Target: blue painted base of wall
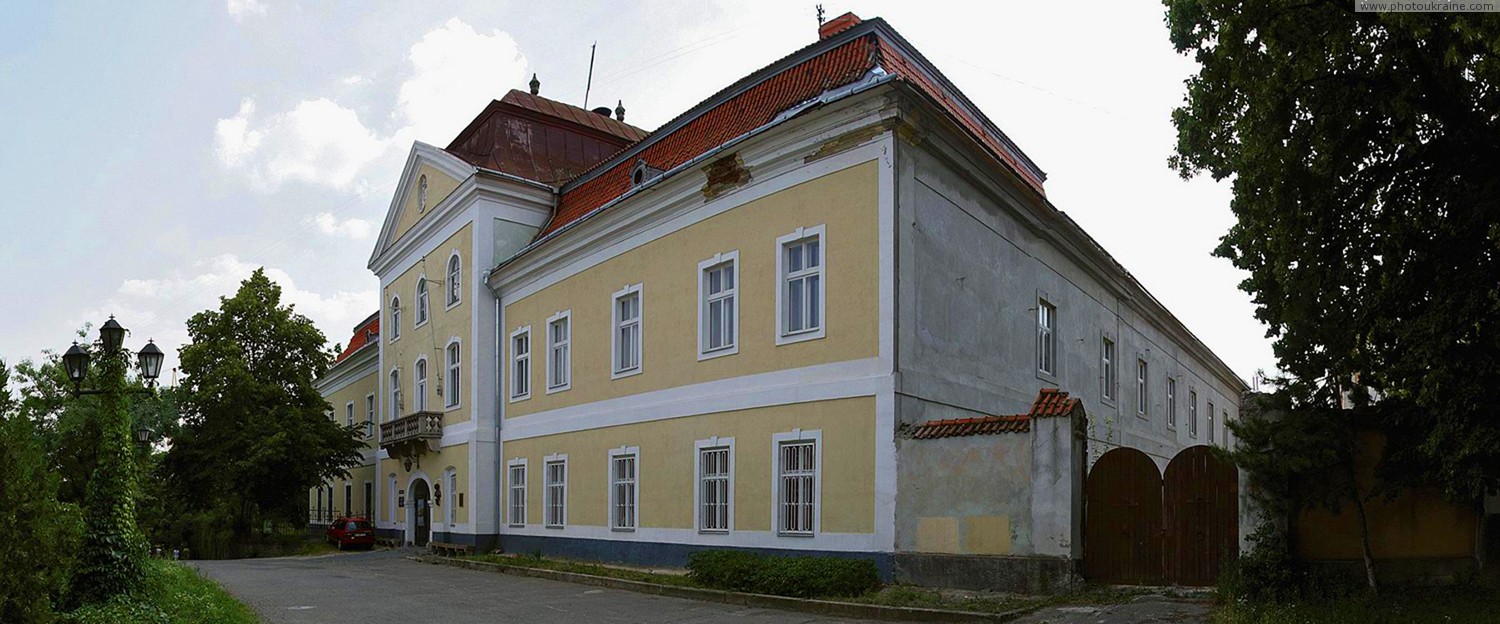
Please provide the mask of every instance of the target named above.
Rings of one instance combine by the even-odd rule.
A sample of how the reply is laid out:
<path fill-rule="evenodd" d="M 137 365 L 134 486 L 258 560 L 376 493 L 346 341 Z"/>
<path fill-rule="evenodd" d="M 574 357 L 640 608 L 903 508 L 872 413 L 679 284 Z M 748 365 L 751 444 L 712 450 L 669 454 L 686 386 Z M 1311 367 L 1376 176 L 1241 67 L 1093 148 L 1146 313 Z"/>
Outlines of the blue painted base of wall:
<path fill-rule="evenodd" d="M 545 556 L 633 565 L 684 568 L 691 554 L 703 550 L 740 550 L 778 556 L 825 556 L 874 561 L 884 581 L 892 578 L 892 557 L 891 553 L 747 548 L 737 548 L 729 546 L 701 546 L 684 544 L 574 538 L 566 537 L 545 537 L 514 535 L 501 535 L 500 544 L 504 552 L 512 554 L 528 554 L 539 553 Z"/>

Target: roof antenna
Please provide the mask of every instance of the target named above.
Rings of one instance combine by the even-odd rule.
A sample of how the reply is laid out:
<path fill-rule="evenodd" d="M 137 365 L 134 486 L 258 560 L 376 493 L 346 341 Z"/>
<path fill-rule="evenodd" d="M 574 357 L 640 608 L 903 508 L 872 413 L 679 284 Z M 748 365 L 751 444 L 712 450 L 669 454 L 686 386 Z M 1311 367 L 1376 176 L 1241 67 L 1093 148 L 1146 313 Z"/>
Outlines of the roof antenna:
<path fill-rule="evenodd" d="M 589 93 L 591 89 L 592 74 L 595 57 L 595 51 L 597 46 L 597 42 L 594 42 L 591 46 L 590 65 L 589 63 L 588 77 L 583 108 L 586 109 L 588 108 Z"/>
<path fill-rule="evenodd" d="M 818 23 L 820 27 L 825 23 L 825 15 L 823 5 L 820 3 L 816 5 L 816 10 Z"/>

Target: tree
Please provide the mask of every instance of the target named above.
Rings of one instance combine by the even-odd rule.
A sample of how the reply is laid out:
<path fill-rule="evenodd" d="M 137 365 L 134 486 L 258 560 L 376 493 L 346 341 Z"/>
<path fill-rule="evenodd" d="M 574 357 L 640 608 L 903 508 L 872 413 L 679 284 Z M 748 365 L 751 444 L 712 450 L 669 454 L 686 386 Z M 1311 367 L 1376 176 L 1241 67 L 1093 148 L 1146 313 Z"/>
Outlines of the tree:
<path fill-rule="evenodd" d="M 184 418 L 165 459 L 165 471 L 189 509 L 227 513 L 236 539 L 245 540 L 264 518 L 304 523 L 305 492 L 328 479 L 346 475 L 347 468 L 357 463 L 362 445 L 359 427 L 339 425 L 330 419 L 331 408 L 312 383 L 332 364 L 321 332 L 305 317 L 281 303 L 281 289 L 258 269 L 231 298 L 221 298 L 219 309 L 200 312 L 187 321 L 191 342 L 179 350 L 183 377 L 177 397 Z"/>
<path fill-rule="evenodd" d="M 8 388 L 9 369 L 0 361 L 0 588 L 0 622 L 49 622 L 67 584 L 69 570 L 80 531 L 80 521 L 75 507 L 57 502 L 58 478 L 49 468 L 35 423 L 19 414 Z"/>
<path fill-rule="evenodd" d="M 1269 326 L 1276 356 L 1290 378 L 1284 390 L 1295 409 L 1318 415 L 1352 400 L 1359 426 L 1381 428 L 1390 434 L 1381 469 L 1382 479 L 1436 479 L 1453 500 L 1471 502 L 1500 485 L 1500 422 L 1487 396 L 1500 382 L 1500 147 L 1500 24 L 1493 15 L 1441 13 L 1356 13 L 1347 1 L 1165 0 L 1171 41 L 1179 52 L 1191 54 L 1201 67 L 1187 82 L 1186 104 L 1172 113 L 1179 140 L 1170 164 L 1186 178 L 1205 172 L 1220 180 L 1233 178 L 1235 223 L 1214 252 L 1250 274 L 1240 287 L 1253 295 L 1257 317 Z"/>

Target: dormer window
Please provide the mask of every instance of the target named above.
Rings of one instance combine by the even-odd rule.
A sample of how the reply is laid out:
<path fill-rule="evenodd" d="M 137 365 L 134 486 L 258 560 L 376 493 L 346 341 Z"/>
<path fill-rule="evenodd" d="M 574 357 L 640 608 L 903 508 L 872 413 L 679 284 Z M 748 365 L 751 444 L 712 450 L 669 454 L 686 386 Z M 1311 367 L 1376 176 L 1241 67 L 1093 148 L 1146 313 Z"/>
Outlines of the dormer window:
<path fill-rule="evenodd" d="M 418 206 L 419 212 L 424 212 L 427 205 L 428 187 L 428 182 L 426 176 L 422 175 L 419 179 L 418 198 Z"/>
<path fill-rule="evenodd" d="M 631 180 L 633 186 L 639 186 L 663 173 L 663 170 L 649 166 L 644 160 L 639 160 L 632 169 Z"/>

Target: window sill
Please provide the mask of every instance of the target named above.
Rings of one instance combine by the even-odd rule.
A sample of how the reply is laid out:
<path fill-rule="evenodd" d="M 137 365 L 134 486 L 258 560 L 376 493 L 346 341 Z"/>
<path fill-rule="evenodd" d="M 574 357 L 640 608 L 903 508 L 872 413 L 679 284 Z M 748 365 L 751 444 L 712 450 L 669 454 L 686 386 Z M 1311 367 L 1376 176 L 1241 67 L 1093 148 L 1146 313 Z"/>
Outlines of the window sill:
<path fill-rule="evenodd" d="M 711 351 L 700 351 L 697 360 L 704 361 L 737 354 L 739 352 L 737 343 L 734 345 L 719 348 Z"/>
<path fill-rule="evenodd" d="M 633 533 L 637 530 L 634 528 L 620 528 L 612 527 L 611 530 L 612 532 L 625 533 Z"/>
<path fill-rule="evenodd" d="M 523 395 L 513 395 L 508 399 L 510 403 L 514 403 L 529 400 L 532 396 L 528 393 Z"/>
<path fill-rule="evenodd" d="M 555 393 L 559 393 L 567 391 L 571 389 L 571 383 L 563 385 L 554 387 L 549 387 L 545 390 L 545 394 L 550 395 Z"/>
<path fill-rule="evenodd" d="M 702 535 L 729 535 L 731 532 L 731 530 L 725 529 L 699 529 L 698 533 Z"/>
<path fill-rule="evenodd" d="M 460 405 L 453 405 L 451 406 L 445 406 L 443 414 L 449 413 L 457 411 L 463 407 Z"/>
<path fill-rule="evenodd" d="M 1139 410 L 1136 415 L 1138 419 L 1150 421 L 1150 414 L 1145 412 L 1139 412 Z"/>
<path fill-rule="evenodd" d="M 547 525 L 543 528 L 550 529 L 561 530 L 565 528 L 565 525 Z"/>
<path fill-rule="evenodd" d="M 643 368 L 638 366 L 632 369 L 621 371 L 616 371 L 612 372 L 611 380 L 614 380 L 633 376 L 641 374 L 643 372 Z"/>
<path fill-rule="evenodd" d="M 457 301 L 446 305 L 444 309 L 445 312 L 450 311 L 453 309 L 462 305 L 463 300 L 461 299 Z"/>
<path fill-rule="evenodd" d="M 431 320 L 430 316 L 428 319 L 423 321 L 419 323 L 414 323 L 413 330 L 419 329 L 429 324 Z"/>
<path fill-rule="evenodd" d="M 803 538 L 811 538 L 815 537 L 815 532 L 798 532 L 780 531 L 777 533 L 778 537 Z"/>
<path fill-rule="evenodd" d="M 1048 372 L 1038 369 L 1035 372 L 1035 378 L 1051 383 L 1055 386 L 1060 386 L 1058 379 L 1059 379 L 1059 374 Z"/>
<path fill-rule="evenodd" d="M 522 524 L 507 524 L 508 528 L 524 528 L 528 525 Z"/>
<path fill-rule="evenodd" d="M 821 339 L 826 336 L 826 327 L 822 327 L 812 330 L 804 330 L 794 333 L 782 333 L 778 332 L 777 341 L 777 346 L 792 344 L 814 340 Z"/>

